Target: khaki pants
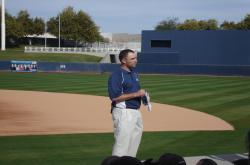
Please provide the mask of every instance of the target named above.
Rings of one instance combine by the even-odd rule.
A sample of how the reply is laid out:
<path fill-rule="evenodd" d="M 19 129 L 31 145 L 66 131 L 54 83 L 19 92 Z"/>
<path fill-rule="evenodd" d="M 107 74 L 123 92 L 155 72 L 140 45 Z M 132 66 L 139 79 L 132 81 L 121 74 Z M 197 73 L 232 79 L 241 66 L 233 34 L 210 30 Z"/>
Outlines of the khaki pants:
<path fill-rule="evenodd" d="M 115 142 L 113 148 L 112 155 L 121 156 L 129 156 L 136 157 L 137 151 L 138 150 L 142 135 L 143 129 L 143 127 L 141 113 L 139 110 L 127 109 L 114 108 L 112 114 L 113 121 L 114 125 L 114 134 Z"/>

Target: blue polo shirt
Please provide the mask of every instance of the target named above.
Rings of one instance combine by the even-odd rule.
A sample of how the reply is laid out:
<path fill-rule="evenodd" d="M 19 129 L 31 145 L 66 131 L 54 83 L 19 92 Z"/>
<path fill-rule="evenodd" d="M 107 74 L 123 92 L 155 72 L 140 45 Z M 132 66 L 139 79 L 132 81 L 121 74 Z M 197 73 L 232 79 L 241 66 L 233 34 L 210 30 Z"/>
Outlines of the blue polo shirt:
<path fill-rule="evenodd" d="M 108 90 L 110 99 L 113 100 L 113 99 L 118 97 L 123 94 L 127 94 L 139 91 L 140 89 L 140 87 L 138 75 L 134 70 L 128 71 L 125 70 L 121 68 L 119 68 L 119 69 L 113 72 L 109 78 L 108 83 Z M 127 108 L 132 109 L 139 109 L 141 104 L 141 97 L 136 97 L 138 98 L 133 98 L 122 102 L 118 102 L 112 101 L 112 107 L 122 108 L 123 109 Z"/>

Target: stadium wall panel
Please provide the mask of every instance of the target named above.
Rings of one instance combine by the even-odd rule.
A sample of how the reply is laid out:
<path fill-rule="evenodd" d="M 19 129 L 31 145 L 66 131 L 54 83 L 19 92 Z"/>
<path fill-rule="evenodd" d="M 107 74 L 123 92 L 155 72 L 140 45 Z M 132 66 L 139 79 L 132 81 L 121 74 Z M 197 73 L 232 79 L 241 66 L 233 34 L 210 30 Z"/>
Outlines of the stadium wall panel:
<path fill-rule="evenodd" d="M 146 58 L 149 59 L 148 55 L 151 54 L 151 63 L 158 64 L 168 60 L 168 54 L 174 52 L 178 52 L 178 61 L 174 64 L 193 65 L 250 65 L 250 30 L 198 30 L 194 31 L 190 30 L 169 30 L 165 31 L 142 31 L 142 44 L 141 53 L 139 53 L 140 59 Z M 171 41 L 170 47 L 159 46 L 159 47 L 152 46 L 152 41 Z M 159 60 L 158 55 L 160 54 L 161 58 Z M 144 63 L 143 59 L 140 63 Z M 166 57 L 163 56 L 164 53 Z"/>
<path fill-rule="evenodd" d="M 11 68 L 11 62 L 9 61 L 0 61 L 0 70 L 10 70 Z"/>
<path fill-rule="evenodd" d="M 139 73 L 148 74 L 195 74 L 212 75 L 243 76 L 250 76 L 250 66 L 232 66 L 210 65 L 180 65 L 158 64 L 138 64 L 137 66 L 137 70 Z M 119 64 L 110 64 L 88 63 L 67 63 L 45 62 L 38 62 L 37 68 L 38 67 L 38 72 L 83 72 L 104 73 L 111 72 L 118 68 L 119 68 Z M 0 70 L 7 70 L 11 71 L 10 69 L 11 65 L 9 61 L 0 61 Z"/>

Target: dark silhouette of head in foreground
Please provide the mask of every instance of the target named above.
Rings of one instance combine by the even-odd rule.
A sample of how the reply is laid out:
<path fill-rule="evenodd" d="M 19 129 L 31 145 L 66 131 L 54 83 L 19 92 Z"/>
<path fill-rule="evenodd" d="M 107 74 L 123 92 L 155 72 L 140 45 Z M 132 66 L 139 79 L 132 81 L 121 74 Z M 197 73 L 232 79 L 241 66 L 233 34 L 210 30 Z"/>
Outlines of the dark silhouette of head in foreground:
<path fill-rule="evenodd" d="M 179 155 L 171 153 L 166 153 L 164 154 L 159 158 L 158 163 L 160 165 L 186 165 L 186 163 L 183 157 Z"/>
<path fill-rule="evenodd" d="M 205 158 L 200 160 L 199 160 L 196 165 L 217 165 L 217 163 L 211 159 Z"/>
<path fill-rule="evenodd" d="M 127 156 L 117 157 L 119 156 L 110 156 L 106 158 L 102 161 L 101 165 L 142 165 L 141 161 L 133 157 Z"/>
<path fill-rule="evenodd" d="M 119 157 L 117 156 L 109 156 L 105 158 L 101 163 L 101 165 L 110 165 L 116 161 Z"/>

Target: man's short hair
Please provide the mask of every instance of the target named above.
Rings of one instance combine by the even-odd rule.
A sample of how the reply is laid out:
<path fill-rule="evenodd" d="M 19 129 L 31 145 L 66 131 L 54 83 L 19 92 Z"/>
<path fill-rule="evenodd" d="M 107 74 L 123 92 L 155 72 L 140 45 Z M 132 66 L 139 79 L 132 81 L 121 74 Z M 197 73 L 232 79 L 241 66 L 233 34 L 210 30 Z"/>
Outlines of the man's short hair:
<path fill-rule="evenodd" d="M 128 53 L 135 53 L 133 50 L 129 49 L 126 49 L 122 50 L 119 54 L 119 59 L 122 64 L 122 59 L 126 58 L 128 55 Z"/>

